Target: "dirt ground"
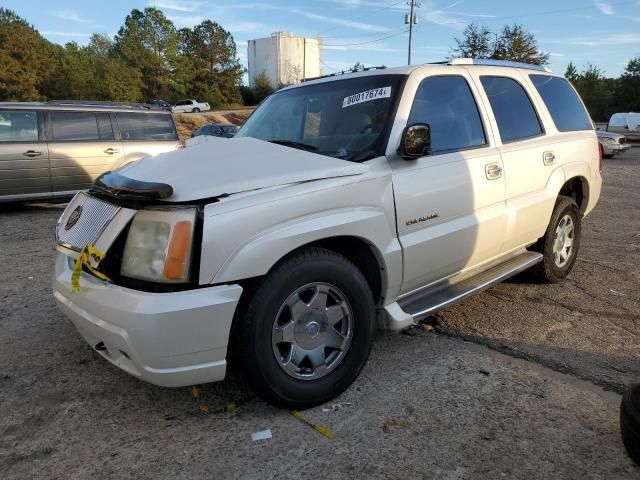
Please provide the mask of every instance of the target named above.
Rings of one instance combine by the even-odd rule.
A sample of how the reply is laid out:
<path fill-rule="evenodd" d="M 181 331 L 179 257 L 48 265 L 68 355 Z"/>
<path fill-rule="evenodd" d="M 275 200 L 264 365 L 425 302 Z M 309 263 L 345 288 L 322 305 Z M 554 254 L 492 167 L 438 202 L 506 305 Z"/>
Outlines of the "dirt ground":
<path fill-rule="evenodd" d="M 202 400 L 213 412 L 235 401 L 240 407 L 232 413 L 201 413 L 189 389 L 166 389 L 144 384 L 113 367 L 86 346 L 69 321 L 56 310 L 51 293 L 54 225 L 62 210 L 60 205 L 0 205 L 0 478 L 103 479 L 143 478 L 216 479 L 352 478 L 519 479 L 640 479 L 640 469 L 626 456 L 619 436 L 618 409 L 623 386 L 640 381 L 640 147 L 605 163 L 605 186 L 599 206 L 584 223 L 581 253 L 572 277 L 562 285 L 536 285 L 523 275 L 444 311 L 422 326 L 398 335 L 380 335 L 366 369 L 352 387 L 331 403 L 305 411 L 303 415 L 337 433 L 332 441 L 294 418 L 290 412 L 270 407 L 247 391 L 238 379 L 202 387 Z M 271 428 L 273 439 L 252 442 L 250 433 Z"/>

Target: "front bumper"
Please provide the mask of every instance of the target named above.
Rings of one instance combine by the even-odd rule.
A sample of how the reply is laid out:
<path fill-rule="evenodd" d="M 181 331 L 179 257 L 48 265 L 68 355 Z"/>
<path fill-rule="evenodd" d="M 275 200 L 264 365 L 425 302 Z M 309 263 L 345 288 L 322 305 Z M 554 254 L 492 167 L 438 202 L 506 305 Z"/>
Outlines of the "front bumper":
<path fill-rule="evenodd" d="M 620 144 L 616 143 L 611 144 L 603 144 L 603 155 L 612 155 L 622 153 L 631 148 L 631 144 L 627 143 Z"/>
<path fill-rule="evenodd" d="M 80 293 L 73 292 L 71 287 L 72 259 L 59 252 L 57 256 L 53 284 L 55 300 L 60 310 L 69 317 L 79 332 L 92 348 L 116 366 L 141 379 L 160 386 L 177 387 L 223 380 L 226 372 L 226 355 L 231 323 L 243 289 L 238 285 L 227 285 L 170 293 L 150 293 L 133 290 L 106 283 L 86 273 L 80 276 Z"/>

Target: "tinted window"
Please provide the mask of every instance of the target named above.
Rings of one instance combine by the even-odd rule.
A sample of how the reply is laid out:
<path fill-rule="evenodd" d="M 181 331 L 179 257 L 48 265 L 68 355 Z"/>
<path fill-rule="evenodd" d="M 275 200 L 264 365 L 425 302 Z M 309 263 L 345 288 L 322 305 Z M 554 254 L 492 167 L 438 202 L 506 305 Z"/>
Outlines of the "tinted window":
<path fill-rule="evenodd" d="M 129 113 L 116 113 L 119 128 L 122 140 L 177 140 L 178 138 L 173 124 L 171 115 L 167 114 Z"/>
<path fill-rule="evenodd" d="M 465 79 L 459 76 L 440 76 L 425 79 L 418 89 L 407 124 L 424 123 L 430 124 L 431 131 L 432 152 L 462 149 L 487 144 L 478 108 L 472 93 Z"/>
<path fill-rule="evenodd" d="M 50 117 L 53 141 L 78 141 L 99 140 L 99 135 L 96 114 L 89 112 L 51 112 Z"/>
<path fill-rule="evenodd" d="M 592 130 L 593 127 L 589 116 L 574 90 L 566 80 L 561 78 L 538 74 L 529 76 L 538 91 L 551 115 L 557 129 L 561 131 Z"/>
<path fill-rule="evenodd" d="M 108 113 L 101 113 L 97 115 L 98 124 L 100 139 L 103 140 L 114 140 L 114 134 L 111 122 Z"/>
<path fill-rule="evenodd" d="M 540 135 L 543 131 L 537 115 L 529 97 L 522 86 L 516 81 L 510 78 L 489 76 L 481 76 L 481 82 L 489 99 L 493 112 L 497 122 L 501 138 L 503 143 Z"/>
<path fill-rule="evenodd" d="M 0 142 L 38 142 L 38 130 L 37 113 L 33 112 L 18 110 L 12 111 L 3 109 L 0 113 Z"/>

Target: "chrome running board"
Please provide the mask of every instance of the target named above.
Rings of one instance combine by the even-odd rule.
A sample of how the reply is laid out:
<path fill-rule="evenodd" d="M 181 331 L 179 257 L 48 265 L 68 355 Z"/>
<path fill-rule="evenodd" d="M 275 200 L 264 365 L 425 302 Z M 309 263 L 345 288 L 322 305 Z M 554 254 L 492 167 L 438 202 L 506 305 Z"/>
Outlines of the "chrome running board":
<path fill-rule="evenodd" d="M 540 253 L 525 251 L 517 256 L 466 278 L 457 281 L 453 278 L 435 285 L 426 289 L 421 290 L 401 299 L 397 303 L 402 311 L 412 318 L 413 323 L 465 299 L 475 293 L 479 292 L 505 280 L 539 263 L 543 257 Z"/>

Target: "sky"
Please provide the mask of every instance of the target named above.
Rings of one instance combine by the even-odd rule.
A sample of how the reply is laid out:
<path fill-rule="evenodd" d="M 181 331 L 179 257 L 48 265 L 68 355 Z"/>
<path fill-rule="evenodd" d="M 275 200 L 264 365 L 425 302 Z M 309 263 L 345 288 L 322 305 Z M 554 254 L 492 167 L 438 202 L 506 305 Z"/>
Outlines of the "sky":
<path fill-rule="evenodd" d="M 206 19 L 214 20 L 230 31 L 237 42 L 239 59 L 246 66 L 247 40 L 265 37 L 276 31 L 289 31 L 299 36 L 322 37 L 324 44 L 323 70 L 327 73 L 348 69 L 357 62 L 370 66 L 396 66 L 406 64 L 408 39 L 404 17 L 407 10 L 407 0 L 223 0 L 111 0 L 107 2 L 92 2 L 73 0 L 3 0 L 3 5 L 25 18 L 48 40 L 62 44 L 73 40 L 84 45 L 92 33 L 104 33 L 114 37 L 130 10 L 156 6 L 179 27 L 190 27 Z M 610 76 L 619 76 L 629 59 L 640 56 L 640 0 L 540 0 L 529 2 L 510 0 L 421 0 L 417 11 L 420 21 L 414 30 L 412 63 L 418 64 L 445 60 L 452 52 L 452 48 L 467 24 L 475 22 L 485 25 L 497 33 L 506 24 L 519 23 L 535 35 L 541 49 L 550 54 L 550 68 L 563 74 L 570 60 L 581 70 L 587 62 L 593 63 Z"/>

